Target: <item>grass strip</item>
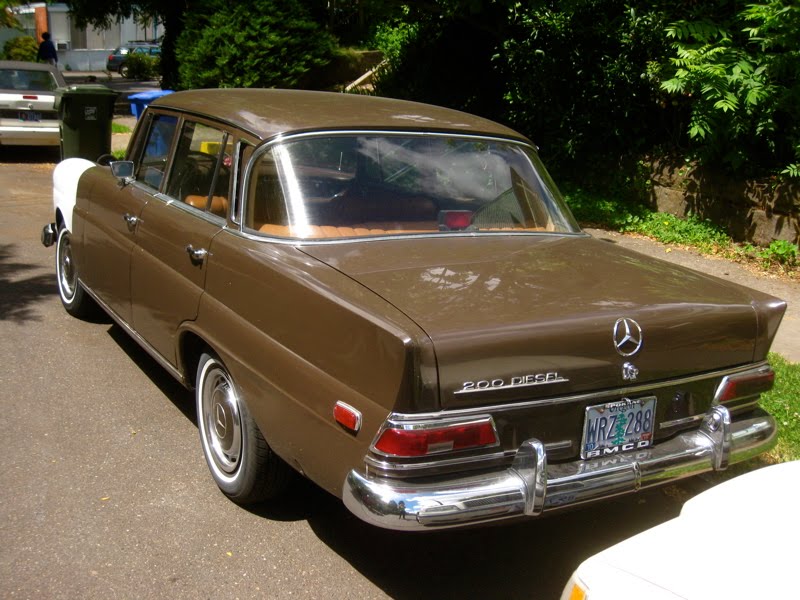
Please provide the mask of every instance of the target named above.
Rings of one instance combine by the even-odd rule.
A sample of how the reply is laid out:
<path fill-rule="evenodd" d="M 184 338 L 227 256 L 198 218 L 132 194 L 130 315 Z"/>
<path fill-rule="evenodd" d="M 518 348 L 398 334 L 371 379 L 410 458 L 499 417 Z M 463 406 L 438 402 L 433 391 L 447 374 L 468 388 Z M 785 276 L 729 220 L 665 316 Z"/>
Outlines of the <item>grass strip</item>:
<path fill-rule="evenodd" d="M 771 353 L 768 358 L 776 374 L 775 385 L 771 391 L 763 395 L 761 401 L 761 406 L 776 419 L 779 428 L 778 445 L 767 455 L 771 462 L 783 462 L 800 459 L 800 364 L 791 363 L 776 353 Z"/>

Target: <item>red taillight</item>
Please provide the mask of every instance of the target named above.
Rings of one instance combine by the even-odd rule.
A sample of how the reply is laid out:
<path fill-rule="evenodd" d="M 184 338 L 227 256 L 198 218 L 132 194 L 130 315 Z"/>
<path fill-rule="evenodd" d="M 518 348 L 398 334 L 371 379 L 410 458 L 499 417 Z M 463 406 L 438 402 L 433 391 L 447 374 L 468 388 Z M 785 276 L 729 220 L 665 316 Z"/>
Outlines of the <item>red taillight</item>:
<path fill-rule="evenodd" d="M 38 96 L 36 95 L 23 95 L 23 99 L 30 100 L 38 100 Z"/>
<path fill-rule="evenodd" d="M 110 61 L 113 59 L 114 55 L 113 53 L 108 56 L 107 60 Z"/>
<path fill-rule="evenodd" d="M 426 425 L 421 427 L 404 429 L 400 428 L 386 428 L 374 446 L 377 451 L 388 455 L 404 457 L 426 456 L 430 454 L 488 446 L 497 444 L 497 439 L 492 419 L 483 419 L 478 421 L 441 426 L 432 426 Z"/>
<path fill-rule="evenodd" d="M 333 413 L 335 421 L 352 432 L 357 433 L 361 427 L 362 417 L 360 412 L 354 408 L 343 402 L 338 401 L 334 407 Z"/>
<path fill-rule="evenodd" d="M 724 403 L 739 398 L 743 398 L 753 396 L 769 390 L 773 387 L 775 374 L 771 369 L 763 371 L 729 376 L 724 379 L 717 392 L 715 400 L 720 403 Z"/>

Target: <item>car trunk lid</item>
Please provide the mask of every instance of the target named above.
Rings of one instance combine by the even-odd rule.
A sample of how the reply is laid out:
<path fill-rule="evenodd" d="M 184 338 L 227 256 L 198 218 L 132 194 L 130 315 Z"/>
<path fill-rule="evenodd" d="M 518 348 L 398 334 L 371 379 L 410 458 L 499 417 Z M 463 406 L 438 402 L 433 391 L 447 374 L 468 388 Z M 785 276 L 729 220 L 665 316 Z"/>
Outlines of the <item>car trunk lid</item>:
<path fill-rule="evenodd" d="M 304 251 L 355 279 L 400 309 L 424 329 L 433 341 L 439 375 L 441 406 L 447 409 L 549 397 L 622 387 L 634 380 L 640 384 L 752 362 L 758 325 L 748 290 L 734 284 L 632 252 L 582 235 L 497 236 L 419 238 L 415 240 L 391 240 L 349 244 L 324 244 L 303 246 Z"/>

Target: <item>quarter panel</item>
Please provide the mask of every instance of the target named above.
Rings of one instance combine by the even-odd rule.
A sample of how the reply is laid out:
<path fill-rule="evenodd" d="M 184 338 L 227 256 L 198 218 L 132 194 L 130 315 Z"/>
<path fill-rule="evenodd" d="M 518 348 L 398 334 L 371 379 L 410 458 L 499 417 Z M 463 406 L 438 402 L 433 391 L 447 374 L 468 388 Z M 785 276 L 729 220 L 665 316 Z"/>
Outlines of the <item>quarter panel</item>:
<path fill-rule="evenodd" d="M 428 338 L 404 315 L 355 282 L 289 246 L 253 240 L 226 230 L 215 238 L 205 289 L 196 323 L 187 325 L 222 355 L 261 430 L 277 453 L 322 486 L 338 496 L 347 470 L 361 466 L 367 447 L 391 410 L 407 409 L 417 402 L 436 410 L 435 362 Z M 362 411 L 363 425 L 358 435 L 351 435 L 333 421 L 333 407 L 339 399 Z"/>

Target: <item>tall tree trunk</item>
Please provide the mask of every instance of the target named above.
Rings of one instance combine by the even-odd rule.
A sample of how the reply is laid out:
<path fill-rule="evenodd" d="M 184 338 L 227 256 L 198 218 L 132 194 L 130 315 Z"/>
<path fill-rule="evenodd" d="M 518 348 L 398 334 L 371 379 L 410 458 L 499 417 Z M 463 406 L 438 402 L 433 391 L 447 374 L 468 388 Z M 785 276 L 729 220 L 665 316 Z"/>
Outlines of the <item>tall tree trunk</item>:
<path fill-rule="evenodd" d="M 175 53 L 178 39 L 184 28 L 184 17 L 185 11 L 190 10 L 191 2 L 167 2 L 164 6 L 164 11 L 162 15 L 165 34 L 162 42 L 160 67 L 162 79 L 162 89 L 168 89 L 175 90 L 179 89 L 179 83 L 178 62 Z"/>

